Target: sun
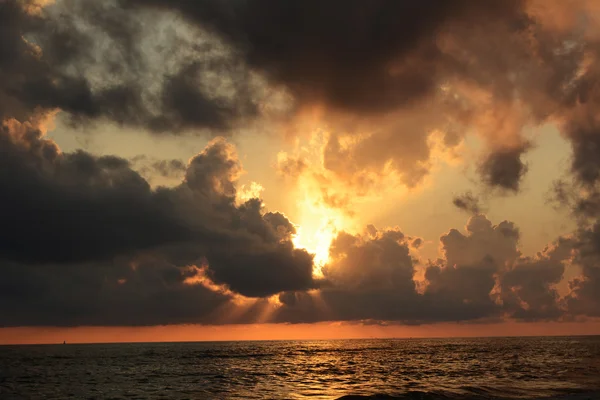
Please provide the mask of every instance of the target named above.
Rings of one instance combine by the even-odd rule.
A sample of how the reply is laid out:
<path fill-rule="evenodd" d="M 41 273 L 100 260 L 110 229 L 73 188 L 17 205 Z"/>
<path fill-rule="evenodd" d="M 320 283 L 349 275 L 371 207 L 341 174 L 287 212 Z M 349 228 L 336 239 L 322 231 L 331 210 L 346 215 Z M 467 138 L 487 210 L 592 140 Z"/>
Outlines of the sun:
<path fill-rule="evenodd" d="M 295 143 L 296 149 L 292 155 L 282 151 L 278 155 L 278 163 L 283 165 L 282 169 L 290 168 L 296 173 L 295 188 L 291 197 L 293 221 L 296 226 L 296 233 L 292 236 L 292 241 L 295 247 L 304 249 L 314 255 L 313 276 L 322 277 L 322 269 L 330 260 L 330 245 L 340 231 L 350 231 L 355 230 L 357 222 L 353 214 L 349 213 L 346 202 L 334 201 L 339 197 L 345 200 L 347 188 L 333 175 L 324 167 L 323 155 L 328 142 L 329 134 L 319 127 L 313 131 L 306 142 L 306 138 Z M 297 163 L 303 168 L 295 167 Z M 293 169 L 298 168 L 298 172 Z"/>
<path fill-rule="evenodd" d="M 301 210 L 299 224 L 297 231 L 292 240 L 296 248 L 303 248 L 314 255 L 314 262 L 315 268 L 313 272 L 316 276 L 322 276 L 322 267 L 329 261 L 329 249 L 332 242 L 339 230 L 343 229 L 343 217 L 336 211 L 322 205 L 318 205 L 313 202 L 305 201 Z"/>
<path fill-rule="evenodd" d="M 329 247 L 335 235 L 335 229 L 322 223 L 321 226 L 313 226 L 310 224 L 306 224 L 297 228 L 297 234 L 294 236 L 293 241 L 295 247 L 304 249 L 313 254 L 314 254 L 314 262 L 316 269 L 315 273 L 320 274 L 321 269 L 327 262 L 329 258 Z"/>

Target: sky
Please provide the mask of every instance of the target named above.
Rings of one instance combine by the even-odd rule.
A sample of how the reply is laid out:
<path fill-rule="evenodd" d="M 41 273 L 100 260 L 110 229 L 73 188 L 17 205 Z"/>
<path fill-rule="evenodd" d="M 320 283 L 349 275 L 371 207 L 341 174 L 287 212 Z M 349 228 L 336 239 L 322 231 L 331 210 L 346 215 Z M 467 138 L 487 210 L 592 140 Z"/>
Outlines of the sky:
<path fill-rule="evenodd" d="M 0 343 L 15 343 L 342 338 L 379 337 L 600 334 L 600 8 L 595 0 L 327 0 L 203 0 L 192 2 L 181 0 L 0 0 Z"/>

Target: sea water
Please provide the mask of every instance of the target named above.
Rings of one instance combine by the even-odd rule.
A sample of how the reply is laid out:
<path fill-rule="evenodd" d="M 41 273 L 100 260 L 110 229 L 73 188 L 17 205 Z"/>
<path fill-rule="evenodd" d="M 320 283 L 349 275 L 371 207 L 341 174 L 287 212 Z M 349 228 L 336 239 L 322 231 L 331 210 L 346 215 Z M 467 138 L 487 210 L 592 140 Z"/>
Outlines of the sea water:
<path fill-rule="evenodd" d="M 0 399 L 301 399 L 336 399 L 347 396 L 380 396 L 376 398 L 437 399 L 600 399 L 600 337 L 531 337 L 527 338 L 425 339 L 227 342 L 62 345 L 0 346 Z"/>

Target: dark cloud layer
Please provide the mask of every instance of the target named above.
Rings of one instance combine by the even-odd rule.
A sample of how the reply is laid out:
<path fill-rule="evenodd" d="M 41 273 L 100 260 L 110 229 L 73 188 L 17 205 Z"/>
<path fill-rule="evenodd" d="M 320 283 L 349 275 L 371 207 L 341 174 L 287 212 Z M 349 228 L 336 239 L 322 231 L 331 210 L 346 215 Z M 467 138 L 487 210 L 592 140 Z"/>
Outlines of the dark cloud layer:
<path fill-rule="evenodd" d="M 598 79 L 596 63 L 598 47 L 594 40 L 594 21 L 579 18 L 589 11 L 586 0 L 575 1 L 569 8 L 559 1 L 539 2 L 532 0 L 488 1 L 397 1 L 393 0 L 361 1 L 296 1 L 256 0 L 241 2 L 199 1 L 127 0 L 123 4 L 177 11 L 185 18 L 217 35 L 234 48 L 250 68 L 263 74 L 269 82 L 282 85 L 291 93 L 298 107 L 322 105 L 330 112 L 325 122 L 335 133 L 359 136 L 368 133 L 368 139 L 345 151 L 344 157 L 357 166 L 356 171 L 346 172 L 346 180 L 368 167 L 380 172 L 390 162 L 404 177 L 403 182 L 412 187 L 426 174 L 430 153 L 426 138 L 433 129 L 446 131 L 449 147 L 465 134 L 458 132 L 476 129 L 491 149 L 480 167 L 483 182 L 493 187 L 516 192 L 527 169 L 522 159 L 529 147 L 521 136 L 525 127 L 559 119 L 563 121 L 562 130 L 572 142 L 574 151 L 573 171 L 583 179 L 596 179 L 594 150 L 598 135 L 591 117 L 597 108 L 596 90 Z M 428 117 L 417 122 L 402 115 L 403 110 L 413 114 L 416 108 L 428 108 Z M 392 113 L 397 123 L 391 124 L 385 119 Z M 564 20 L 564 24 L 556 26 L 555 20 Z"/>
<path fill-rule="evenodd" d="M 571 292 L 566 301 L 569 311 L 574 315 L 584 315 L 594 317 L 600 317 L 600 223 L 596 222 L 591 226 L 586 228 L 582 228 L 577 237 L 576 246 L 577 250 L 576 259 L 582 270 L 581 276 L 570 283 Z"/>
<path fill-rule="evenodd" d="M 417 285 L 414 277 L 419 261 L 412 257 L 410 247 L 413 240 L 397 230 L 371 230 L 364 235 L 339 234 L 332 244 L 330 263 L 323 268 L 325 282 L 317 296 L 294 291 L 279 295 L 282 306 L 276 317 L 281 321 L 308 322 L 320 320 L 379 320 L 415 324 L 445 321 L 492 321 L 507 317 L 523 321 L 557 320 L 569 313 L 554 286 L 562 279 L 566 262 L 570 261 L 574 240 L 562 238 L 534 258 L 523 258 L 518 248 L 520 234 L 515 225 L 507 221 L 494 226 L 485 216 L 479 215 L 469 219 L 465 234 L 453 229 L 440 238 L 444 258 L 427 264 L 424 275 L 425 280 Z"/>
<path fill-rule="evenodd" d="M 3 152 L 0 171 L 0 187 L 5 194 L 0 211 L 0 267 L 5 276 L 2 282 L 5 299 L 0 321 L 4 325 L 45 323 L 46 319 L 37 319 L 46 307 L 64 308 L 66 315 L 55 323 L 67 323 L 69 315 L 73 317 L 71 323 L 113 324 L 124 323 L 125 316 L 107 314 L 111 307 L 140 312 L 144 303 L 134 296 L 150 296 L 148 307 L 164 298 L 165 313 L 156 315 L 151 309 L 131 317 L 134 324 L 154 323 L 179 321 L 203 315 L 187 304 L 180 319 L 177 311 L 173 311 L 174 319 L 169 319 L 168 312 L 196 296 L 219 305 L 230 297 L 184 281 L 208 275 L 215 282 L 246 296 L 266 296 L 286 290 L 306 290 L 315 286 L 312 276 L 312 256 L 304 250 L 295 249 L 290 241 L 294 226 L 280 213 L 265 213 L 259 200 L 253 199 L 237 207 L 235 183 L 241 169 L 232 146 L 221 140 L 216 140 L 189 162 L 183 182 L 174 188 L 151 189 L 148 183 L 130 167 L 128 161 L 115 157 L 97 157 L 84 152 L 61 153 L 53 142 L 43 138 L 39 129 L 31 124 L 21 124 L 13 120 L 6 123 L 0 132 L 0 144 Z M 38 311 L 30 304 L 32 314 L 23 311 L 32 296 L 48 302 Z"/>
<path fill-rule="evenodd" d="M 72 122 L 110 120 L 124 125 L 141 126 L 156 132 L 177 132 L 194 129 L 228 132 L 244 120 L 262 115 L 267 102 L 265 86 L 284 89 L 291 97 L 297 110 L 323 104 L 328 110 L 328 123 L 341 133 L 347 133 L 347 123 L 360 125 L 355 133 L 362 134 L 381 122 L 378 118 L 391 112 L 434 104 L 431 112 L 439 115 L 432 121 L 431 117 L 415 121 L 383 122 L 386 127 L 350 154 L 359 167 L 380 170 L 388 160 L 405 176 L 403 180 L 409 186 L 417 184 L 427 172 L 428 153 L 427 136 L 431 130 L 447 123 L 447 113 L 457 111 L 440 97 L 440 86 L 457 78 L 472 80 L 472 68 L 442 46 L 437 36 L 451 29 L 453 40 L 465 40 L 455 27 L 467 24 L 499 23 L 510 26 L 509 32 L 521 32 L 526 26 L 527 17 L 519 0 L 478 3 L 460 0 L 451 2 L 437 0 L 417 1 L 380 0 L 366 4 L 362 1 L 290 1 L 254 0 L 250 2 L 130 0 L 91 2 L 83 0 L 61 0 L 33 15 L 21 6 L 32 2 L 9 0 L 1 4 L 0 19 L 3 23 L 2 67 L 4 84 L 0 89 L 0 107 L 12 107 L 11 115 L 23 119 L 36 107 L 61 109 L 69 114 Z M 479 84 L 487 91 L 496 79 L 479 78 Z M 339 121 L 338 116 L 356 115 L 360 121 Z M 488 57 L 476 48 L 468 48 L 475 57 Z M 468 105 L 469 111 L 462 110 L 462 116 L 479 111 Z M 255 78 L 256 73 L 267 81 L 261 86 Z M 182 19 L 192 24 L 179 29 Z M 384 157 L 374 155 L 388 149 Z"/>
<path fill-rule="evenodd" d="M 160 132 L 199 130 L 228 132 L 250 119 L 265 116 L 274 104 L 268 93 L 283 89 L 297 110 L 318 106 L 325 108 L 324 124 L 337 134 L 363 138 L 342 153 L 356 168 L 340 175 L 333 164 L 327 167 L 356 186 L 365 169 L 381 173 L 387 165 L 402 173 L 402 182 L 410 187 L 419 183 L 428 172 L 431 153 L 428 137 L 434 129 L 445 132 L 444 144 L 452 148 L 471 129 L 483 137 L 490 149 L 480 169 L 484 183 L 516 193 L 527 168 L 522 159 L 529 148 L 522 136 L 522 129 L 549 121 L 560 121 L 561 129 L 574 146 L 573 173 L 587 182 L 598 179 L 594 150 L 598 135 L 593 116 L 597 108 L 598 52 L 593 21 L 582 21 L 577 15 L 589 12 L 586 0 L 578 0 L 568 9 L 563 2 L 552 0 L 541 7 L 537 0 L 446 1 L 344 0 L 323 1 L 309 0 L 254 0 L 241 2 L 164 0 L 113 0 L 109 1 L 61 0 L 34 13 L 25 11 L 33 0 L 4 0 L 0 5 L 0 23 L 2 27 L 0 109 L 23 121 L 37 107 L 67 111 L 73 122 L 107 120 Z M 554 22 L 558 19 L 567 21 L 559 26 Z M 339 137 L 333 135 L 330 148 Z"/>
<path fill-rule="evenodd" d="M 506 149 L 490 154 L 483 162 L 480 166 L 480 172 L 485 183 L 492 187 L 497 187 L 504 190 L 518 192 L 521 179 L 527 171 L 527 165 L 521 159 L 522 154 L 526 151 L 526 146 L 514 149 Z"/>
<path fill-rule="evenodd" d="M 189 229 L 178 223 L 173 216 L 169 216 L 161 203 L 166 201 L 153 194 L 145 180 L 132 170 L 126 160 L 110 156 L 97 158 L 82 151 L 63 155 L 53 143 L 42 139 L 39 131 L 25 127 L 20 134 L 29 136 L 21 143 L 14 143 L 16 135 L 9 134 L 5 126 L 0 137 L 3 156 L 0 161 L 0 184 L 6 196 L 0 210 L 0 254 L 15 261 L 42 263 L 65 262 L 82 262 L 109 258 L 119 254 L 190 237 Z"/>
<path fill-rule="evenodd" d="M 357 0 L 252 0 L 243 2 L 134 0 L 106 1 L 64 0 L 35 11 L 31 0 L 0 0 L 0 192 L 4 194 L 0 208 L 0 326 L 43 325 L 146 325 L 176 323 L 255 322 L 269 309 L 268 321 L 370 320 L 409 323 L 494 320 L 507 317 L 527 321 L 600 316 L 600 229 L 597 221 L 600 202 L 597 45 L 592 26 L 570 23 L 557 28 L 546 14 L 530 7 L 535 1 Z M 238 203 L 237 182 L 242 169 L 233 147 L 222 139 L 215 139 L 186 165 L 176 160 L 130 160 L 80 151 L 65 153 L 44 136 L 44 122 L 60 110 L 75 124 L 107 120 L 156 132 L 178 133 L 192 129 L 227 134 L 248 120 L 265 116 L 270 91 L 285 91 L 293 104 L 290 116 L 301 116 L 304 109 L 323 107 L 325 126 L 333 131 L 322 151 L 325 168 L 337 178 L 371 191 L 373 176 L 389 167 L 397 172 L 406 186 L 416 186 L 429 171 L 431 151 L 428 134 L 440 129 L 445 147 L 455 146 L 471 130 L 484 139 L 486 155 L 478 168 L 486 185 L 517 193 L 528 166 L 523 159 L 530 146 L 522 136 L 523 128 L 554 121 L 573 147 L 571 186 L 558 186 L 561 201 L 570 205 L 582 221 L 573 237 L 561 238 L 534 257 L 523 257 L 519 250 L 519 229 L 509 221 L 494 224 L 482 214 L 476 198 L 469 194 L 455 198 L 454 205 L 472 213 L 464 233 L 454 228 L 440 238 L 444 258 L 426 262 L 414 254 L 423 239 L 410 237 L 398 229 L 368 229 L 363 235 L 340 232 L 331 247 L 331 258 L 318 279 L 313 276 L 313 255 L 292 245 L 296 227 L 282 213 L 266 211 L 258 198 Z M 132 165 L 139 163 L 165 177 L 181 179 L 177 186 L 154 188 Z M 567 267 L 580 267 L 582 272 L 562 298 L 557 288 Z M 297 176 L 309 167 L 303 159 L 281 159 L 281 172 Z M 547 12 L 565 14 L 560 2 L 551 2 Z M 329 197 L 330 204 L 347 204 L 347 199 Z M 575 8 L 586 10 L 583 0 Z"/>
<path fill-rule="evenodd" d="M 560 238 L 557 242 L 533 258 L 519 258 L 512 269 L 505 274 L 502 280 L 502 298 L 504 304 L 512 316 L 524 320 L 555 319 L 560 317 L 564 312 L 559 301 L 560 297 L 555 286 L 562 280 L 565 269 L 564 261 L 569 261 L 574 242 L 570 239 Z"/>
<path fill-rule="evenodd" d="M 124 160 L 113 157 L 96 157 L 83 152 L 62 153 L 32 124 L 6 122 L 1 134 L 7 174 L 0 175 L 0 187 L 15 199 L 5 204 L 1 216 L 3 229 L 0 268 L 3 278 L 0 287 L 0 325 L 147 325 L 169 323 L 213 323 L 254 322 L 269 308 L 275 308 L 268 320 L 279 322 L 310 322 L 326 320 L 394 321 L 410 324 L 498 319 L 504 316 L 522 320 L 558 319 L 571 314 L 595 315 L 594 266 L 590 264 L 583 280 L 573 281 L 572 294 L 562 301 L 553 286 L 560 281 L 576 242 L 564 239 L 533 258 L 523 258 L 518 250 L 519 230 L 507 220 L 495 226 L 482 214 L 471 217 L 464 233 L 453 229 L 440 238 L 444 257 L 425 266 L 423 283 L 414 280 L 420 261 L 412 254 L 422 239 L 408 236 L 397 229 L 378 230 L 371 226 L 361 236 L 341 232 L 332 243 L 329 262 L 323 267 L 323 278 L 314 280 L 312 255 L 290 243 L 296 227 L 281 213 L 265 211 L 257 198 L 236 206 L 236 181 L 241 169 L 232 146 L 219 138 L 190 161 L 181 184 L 173 188 L 152 189 Z M 590 250 L 578 249 L 582 261 L 599 248 L 595 230 L 587 233 Z M 240 304 L 239 295 L 258 298 L 249 306 Z M 275 306 L 263 298 L 279 293 L 280 306 Z"/>
<path fill-rule="evenodd" d="M 470 192 L 465 193 L 454 197 L 452 201 L 456 207 L 469 213 L 475 215 L 479 214 L 481 210 L 481 207 L 479 203 L 479 199 Z"/>
<path fill-rule="evenodd" d="M 179 10 L 184 16 L 217 33 L 243 52 L 245 58 L 251 66 L 266 72 L 268 77 L 289 87 L 294 95 L 304 102 L 321 101 L 336 107 L 359 112 L 383 112 L 413 101 L 433 90 L 437 81 L 438 65 L 443 56 L 436 47 L 434 34 L 444 23 L 482 17 L 492 17 L 497 13 L 506 16 L 518 9 L 518 1 L 488 1 L 485 5 L 462 0 L 450 2 L 440 0 L 414 1 L 379 0 L 367 3 L 359 0 L 337 0 L 324 2 L 315 0 L 297 1 L 256 0 L 244 2 L 223 2 L 215 0 L 189 1 L 135 0 L 126 2 Z"/>
<path fill-rule="evenodd" d="M 201 285 L 190 285 L 185 283 L 185 278 L 193 278 L 198 272 L 194 270 L 187 270 L 159 260 L 152 260 L 135 264 L 135 269 L 127 262 L 95 263 L 72 265 L 21 265 L 4 260 L 0 264 L 3 278 L 0 282 L 0 326 L 77 326 L 81 325 L 96 326 L 100 325 L 107 326 L 118 325 L 122 326 L 157 325 L 172 323 L 214 323 L 215 311 L 231 302 L 231 296 L 211 290 Z"/>
<path fill-rule="evenodd" d="M 141 126 L 156 132 L 177 132 L 183 130 L 208 128 L 219 131 L 227 131 L 237 119 L 257 113 L 246 69 L 233 54 L 227 52 L 215 41 L 198 39 L 194 41 L 173 29 L 173 19 L 154 14 L 124 10 L 115 1 L 97 2 L 62 0 L 35 14 L 26 12 L 23 5 L 32 1 L 7 0 L 0 3 L 0 27 L 3 40 L 0 46 L 0 112 L 20 119 L 27 118 L 35 108 L 60 109 L 69 114 L 72 122 L 94 121 L 100 119 L 110 120 L 122 125 Z M 228 91 L 219 90 L 224 80 Z M 153 26 L 160 29 L 149 30 Z"/>

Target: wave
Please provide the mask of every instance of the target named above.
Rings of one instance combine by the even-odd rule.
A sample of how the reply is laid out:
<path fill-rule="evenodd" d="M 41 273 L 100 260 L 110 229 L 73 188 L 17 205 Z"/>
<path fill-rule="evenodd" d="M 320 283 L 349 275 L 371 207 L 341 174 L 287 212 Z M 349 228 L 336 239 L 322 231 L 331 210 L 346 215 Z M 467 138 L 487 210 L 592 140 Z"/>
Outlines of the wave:
<path fill-rule="evenodd" d="M 558 392 L 554 394 L 533 395 L 533 394 L 528 395 L 523 393 L 506 395 L 494 394 L 485 389 L 477 390 L 473 388 L 473 393 L 434 392 L 412 391 L 400 394 L 393 395 L 385 394 L 361 395 L 345 395 L 336 400 L 513 400 L 517 399 L 524 400 L 596 400 L 600 399 L 600 390 L 589 391 L 585 390 L 580 391 Z"/>

